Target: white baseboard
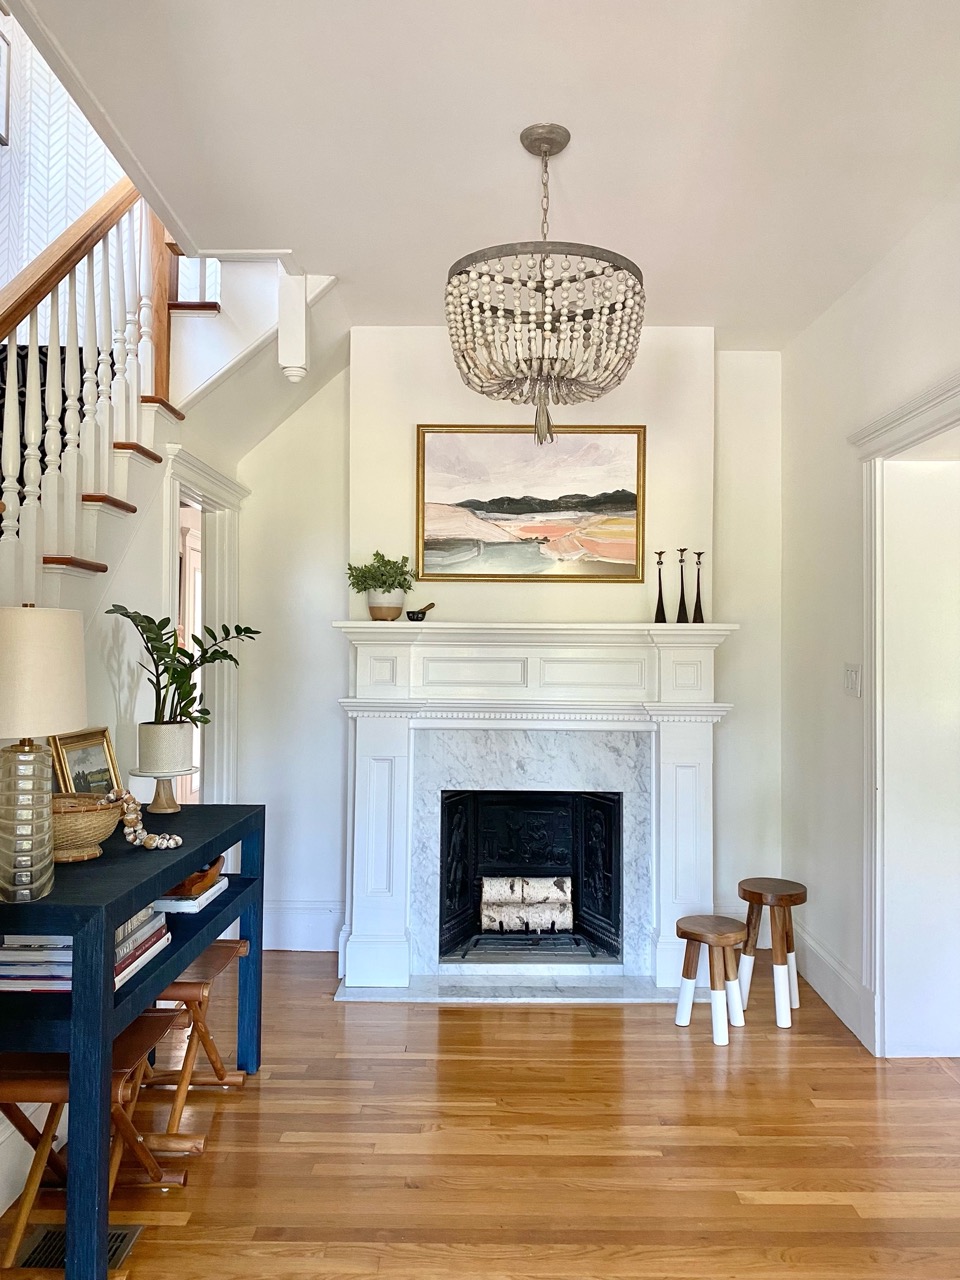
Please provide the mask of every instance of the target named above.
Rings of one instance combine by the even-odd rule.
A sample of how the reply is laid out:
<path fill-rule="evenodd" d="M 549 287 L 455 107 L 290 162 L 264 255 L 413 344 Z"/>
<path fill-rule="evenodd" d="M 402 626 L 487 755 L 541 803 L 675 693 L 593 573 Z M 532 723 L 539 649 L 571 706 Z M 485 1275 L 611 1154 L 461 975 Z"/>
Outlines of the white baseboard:
<path fill-rule="evenodd" d="M 796 915 L 794 921 L 799 972 L 847 1027 L 858 1037 L 871 1052 L 875 1052 L 873 1025 L 873 995 L 862 983 L 859 976 L 825 943 L 811 935 Z"/>
<path fill-rule="evenodd" d="M 264 950 L 325 952 L 337 951 L 339 934 L 344 922 L 345 902 L 335 900 L 293 901 L 268 901 L 264 902 Z"/>

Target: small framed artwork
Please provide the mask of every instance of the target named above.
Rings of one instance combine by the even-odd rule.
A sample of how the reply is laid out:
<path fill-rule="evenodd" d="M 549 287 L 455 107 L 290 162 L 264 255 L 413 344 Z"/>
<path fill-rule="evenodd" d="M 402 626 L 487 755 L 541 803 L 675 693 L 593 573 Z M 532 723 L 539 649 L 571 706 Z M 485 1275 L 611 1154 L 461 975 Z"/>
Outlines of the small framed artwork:
<path fill-rule="evenodd" d="M 425 581 L 464 580 L 588 582 L 642 582 L 643 578 L 645 427 L 559 427 L 554 444 L 537 445 L 531 427 L 418 426 L 417 491 L 418 577 Z"/>
<path fill-rule="evenodd" d="M 11 68 L 11 45 L 9 39 L 0 31 L 0 146 L 9 145 L 10 139 Z"/>
<path fill-rule="evenodd" d="M 92 728 L 66 735 L 52 736 L 48 739 L 52 751 L 55 780 L 61 792 L 105 794 L 121 787 L 120 776 L 109 732 L 107 728 Z"/>

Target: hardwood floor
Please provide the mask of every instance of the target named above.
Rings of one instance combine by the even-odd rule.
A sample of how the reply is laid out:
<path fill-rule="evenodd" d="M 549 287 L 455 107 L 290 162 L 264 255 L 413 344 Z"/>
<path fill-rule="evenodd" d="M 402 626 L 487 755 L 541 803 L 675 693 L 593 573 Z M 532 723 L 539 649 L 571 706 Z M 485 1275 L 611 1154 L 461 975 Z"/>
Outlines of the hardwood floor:
<path fill-rule="evenodd" d="M 761 952 L 744 1030 L 732 1029 L 729 1049 L 712 1045 L 709 1007 L 697 1004 L 690 1029 L 677 1029 L 671 1006 L 467 1006 L 333 1004 L 333 957 L 274 953 L 267 956 L 265 1067 L 242 1093 L 201 1092 L 186 1110 L 184 1129 L 209 1133 L 207 1154 L 192 1162 L 185 1189 L 120 1188 L 111 1207 L 113 1220 L 148 1224 L 129 1261 L 131 1280 L 196 1280 L 200 1277 L 431 1280 L 473 1275 L 487 1280 L 644 1278 L 648 1280 L 780 1280 L 784 1277 L 956 1280 L 960 1273 L 960 1063 L 944 1060 L 876 1061 L 804 984 L 792 1031 L 775 1028 L 769 966 Z M 222 1048 L 228 1049 L 231 993 L 227 984 L 213 1018 Z M 45 1192 L 36 1218 L 58 1221 L 61 1201 Z M 161 1129 L 165 1110 L 158 1104 L 153 1124 Z"/>

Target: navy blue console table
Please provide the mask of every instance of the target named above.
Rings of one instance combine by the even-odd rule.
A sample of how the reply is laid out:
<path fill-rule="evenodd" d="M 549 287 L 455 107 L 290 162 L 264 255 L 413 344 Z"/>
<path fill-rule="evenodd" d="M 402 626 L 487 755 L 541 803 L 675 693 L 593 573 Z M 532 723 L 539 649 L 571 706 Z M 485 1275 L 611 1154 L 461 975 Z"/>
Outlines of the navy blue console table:
<path fill-rule="evenodd" d="M 0 904 L 0 932 L 73 936 L 73 976 L 71 993 L 0 993 L 0 1049 L 70 1053 L 69 1168 L 67 1195 L 67 1280 L 105 1280 L 107 1273 L 109 1098 L 112 1041 L 215 939 L 239 918 L 241 936 L 250 942 L 249 955 L 239 961 L 238 1068 L 256 1074 L 260 1064 L 264 807 L 241 805 L 186 806 L 179 814 L 154 817 L 153 827 L 183 836 L 182 847 L 166 850 L 131 849 L 118 832 L 105 843 L 103 856 L 95 862 L 58 866 L 52 893 L 40 902 L 20 905 Z M 171 944 L 115 993 L 113 985 L 115 929 L 185 878 L 239 842 L 241 846 L 241 871 L 229 877 L 229 886 L 201 913 L 168 916 Z"/>

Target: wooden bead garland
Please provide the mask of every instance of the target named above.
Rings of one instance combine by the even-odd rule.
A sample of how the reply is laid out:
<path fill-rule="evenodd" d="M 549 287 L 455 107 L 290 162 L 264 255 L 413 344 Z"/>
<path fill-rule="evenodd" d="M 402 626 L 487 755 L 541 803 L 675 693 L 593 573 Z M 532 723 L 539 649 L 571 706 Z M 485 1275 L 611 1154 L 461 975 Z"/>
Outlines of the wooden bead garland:
<path fill-rule="evenodd" d="M 124 830 L 123 834 L 128 843 L 134 846 L 142 846 L 147 849 L 165 849 L 181 847 L 183 841 L 180 835 L 165 833 L 157 835 L 147 833 L 142 822 L 141 804 L 129 791 L 119 788 L 113 790 L 99 802 L 104 805 L 108 804 L 121 803 L 123 810 L 122 822 Z"/>

